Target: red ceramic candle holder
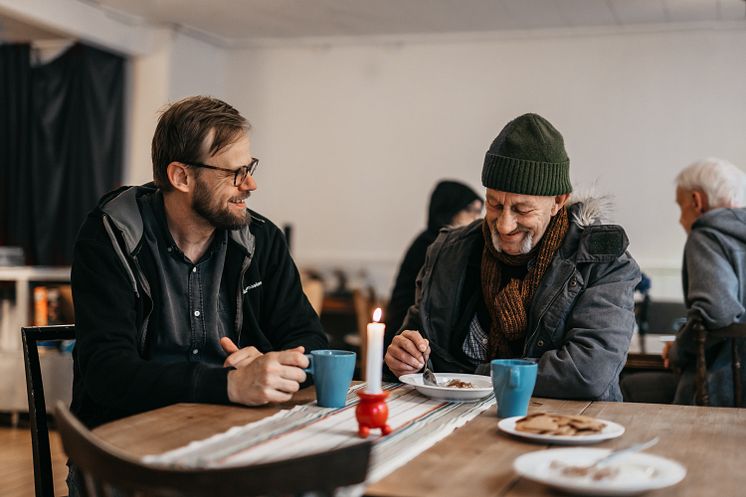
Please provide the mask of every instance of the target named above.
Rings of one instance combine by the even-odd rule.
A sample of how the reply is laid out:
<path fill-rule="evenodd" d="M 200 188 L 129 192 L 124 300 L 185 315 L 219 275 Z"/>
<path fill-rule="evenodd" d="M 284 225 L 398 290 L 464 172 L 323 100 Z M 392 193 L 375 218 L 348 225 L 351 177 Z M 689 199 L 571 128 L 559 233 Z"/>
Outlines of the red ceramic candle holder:
<path fill-rule="evenodd" d="M 382 435 L 387 435 L 392 431 L 391 427 L 386 423 L 388 416 L 388 408 L 385 399 L 388 397 L 389 393 L 385 391 L 378 393 L 372 393 L 359 391 L 360 402 L 356 408 L 356 416 L 359 426 L 358 435 L 362 438 L 367 438 L 371 429 L 380 428 Z"/>

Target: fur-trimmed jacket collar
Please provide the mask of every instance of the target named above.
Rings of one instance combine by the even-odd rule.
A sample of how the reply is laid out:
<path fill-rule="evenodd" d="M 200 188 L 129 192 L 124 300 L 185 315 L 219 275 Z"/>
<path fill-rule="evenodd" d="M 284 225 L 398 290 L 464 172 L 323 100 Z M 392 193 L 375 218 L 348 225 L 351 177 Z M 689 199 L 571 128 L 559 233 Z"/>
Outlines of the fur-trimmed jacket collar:
<path fill-rule="evenodd" d="M 614 203 L 612 197 L 608 195 L 595 196 L 587 195 L 588 196 L 572 197 L 568 203 L 568 207 L 577 206 L 577 209 L 572 211 L 572 215 L 571 219 L 579 226 L 584 227 L 596 224 L 611 224 L 611 219 L 614 208 Z"/>

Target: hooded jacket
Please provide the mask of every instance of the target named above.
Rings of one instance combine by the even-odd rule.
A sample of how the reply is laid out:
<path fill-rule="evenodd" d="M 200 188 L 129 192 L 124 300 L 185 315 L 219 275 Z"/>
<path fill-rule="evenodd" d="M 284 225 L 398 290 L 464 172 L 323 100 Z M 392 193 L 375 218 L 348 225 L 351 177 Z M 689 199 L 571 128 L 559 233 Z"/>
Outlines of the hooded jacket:
<path fill-rule="evenodd" d="M 699 312 L 707 329 L 718 329 L 734 323 L 746 323 L 746 208 L 727 209 L 721 208 L 706 212 L 694 222 L 685 246 L 682 276 L 683 289 L 689 317 Z M 708 367 L 708 387 L 711 406 L 733 406 L 733 389 L 731 362 L 732 340 L 708 339 L 706 343 L 706 359 Z M 693 404 L 695 396 L 696 356 L 697 345 L 695 333 L 688 327 L 684 327 L 678 334 L 670 353 L 672 364 L 682 370 L 674 401 L 679 404 Z M 736 343 L 741 361 L 746 360 L 746 339 L 738 339 Z M 744 391 L 746 395 L 746 370 L 742 369 Z"/>
<path fill-rule="evenodd" d="M 639 266 L 626 251 L 628 240 L 622 227 L 603 223 L 603 200 L 591 199 L 570 206 L 570 226 L 562 244 L 546 272 L 527 311 L 528 322 L 523 357 L 538 361 L 538 372 L 534 395 L 546 397 L 621 401 L 622 397 L 618 382 L 619 373 L 624 365 L 635 323 L 633 293 L 640 278 Z M 475 369 L 464 356 L 462 346 L 465 336 L 456 335 L 459 307 L 469 255 L 485 243 L 480 220 L 466 227 L 452 230 L 444 230 L 428 251 L 426 262 L 418 278 L 416 304 L 409 309 L 403 329 L 419 330 L 430 342 L 434 371 L 489 374 L 489 364 L 483 364 Z"/>
<path fill-rule="evenodd" d="M 76 319 L 76 338 L 72 411 L 89 427 L 132 414 L 179 402 L 228 403 L 227 386 L 228 368 L 187 360 L 168 363 L 152 353 L 155 336 L 172 332 L 167 325 L 155 331 L 148 326 L 153 307 L 151 288 L 155 281 L 154 258 L 143 241 L 144 227 L 140 204 L 142 199 L 157 192 L 153 183 L 139 187 L 124 187 L 104 196 L 95 210 L 91 212 L 80 230 L 75 246 L 72 279 Z M 239 347 L 254 346 L 263 353 L 303 345 L 307 351 L 327 347 L 327 342 L 318 318 L 302 291 L 298 272 L 290 256 L 282 232 L 267 219 L 251 211 L 251 221 L 247 227 L 229 232 L 224 274 L 234 279 L 225 284 L 234 289 L 231 296 L 236 308 L 234 328 L 228 335 Z"/>
<path fill-rule="evenodd" d="M 386 312 L 386 327 L 387 331 L 386 344 L 390 343 L 394 335 L 400 328 L 408 310 L 415 300 L 415 291 L 416 277 L 424 263 L 427 249 L 436 239 L 441 228 L 450 224 L 454 216 L 476 200 L 483 200 L 475 191 L 466 185 L 455 181 L 440 181 L 432 192 L 429 205 L 427 229 L 421 232 L 408 248 L 399 268 Z"/>

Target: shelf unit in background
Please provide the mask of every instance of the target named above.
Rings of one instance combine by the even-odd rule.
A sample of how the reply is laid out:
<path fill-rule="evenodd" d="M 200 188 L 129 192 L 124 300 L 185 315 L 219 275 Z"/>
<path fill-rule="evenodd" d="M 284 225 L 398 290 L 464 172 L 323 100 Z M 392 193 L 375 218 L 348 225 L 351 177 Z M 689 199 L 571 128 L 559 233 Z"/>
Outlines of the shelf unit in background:
<path fill-rule="evenodd" d="M 26 412 L 28 408 L 25 386 L 25 378 L 20 331 L 21 327 L 32 324 L 32 311 L 33 307 L 32 286 L 54 283 L 59 284 L 70 283 L 70 267 L 12 266 L 0 268 L 0 282 L 8 282 L 14 285 L 14 297 L 11 303 L 3 302 L 0 308 L 0 376 L 3 380 L 0 384 L 0 411 L 12 413 L 15 421 L 19 412 Z M 69 353 L 64 354 L 52 349 L 44 351 L 41 358 L 47 404 L 54 405 L 54 400 L 61 400 L 68 404 L 71 396 L 70 386 L 72 382 L 72 360 Z"/>
<path fill-rule="evenodd" d="M 31 296 L 31 285 L 37 283 L 69 283 L 70 279 L 70 267 L 16 266 L 9 267 L 0 267 L 0 281 L 11 282 L 15 282 L 15 307 L 20 310 L 21 315 L 17 316 L 16 321 L 19 328 L 30 324 Z M 25 316 L 23 312 L 29 312 Z M 2 315 L 2 319 L 7 318 Z"/>

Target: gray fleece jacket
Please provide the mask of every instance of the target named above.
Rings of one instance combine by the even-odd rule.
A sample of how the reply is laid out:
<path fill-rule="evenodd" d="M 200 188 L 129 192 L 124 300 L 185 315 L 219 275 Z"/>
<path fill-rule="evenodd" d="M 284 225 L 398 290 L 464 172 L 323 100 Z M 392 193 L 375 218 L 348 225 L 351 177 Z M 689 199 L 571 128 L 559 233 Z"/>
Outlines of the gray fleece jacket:
<path fill-rule="evenodd" d="M 635 321 L 633 291 L 640 278 L 639 266 L 626 251 L 628 240 L 622 227 L 603 223 L 603 200 L 589 199 L 570 206 L 570 227 L 562 245 L 547 270 L 528 310 L 528 325 L 523 356 L 536 359 L 539 366 L 534 396 L 572 399 L 623 400 L 617 378 L 625 362 Z M 454 338 L 465 275 L 470 255 L 484 244 L 480 220 L 466 227 L 443 231 L 429 249 L 426 261 L 418 277 L 416 303 L 409 310 L 402 329 L 419 330 L 430 340 L 435 371 L 475 372 L 474 367 L 461 354 L 462 337 Z M 490 374 L 488 367 L 478 367 L 476 372 Z"/>
<path fill-rule="evenodd" d="M 685 246 L 682 279 L 686 305 L 690 315 L 699 312 L 707 329 L 716 329 L 735 323 L 746 323 L 746 208 L 732 209 L 714 209 L 700 216 L 694 224 Z M 709 339 L 706 343 L 706 355 L 708 367 L 708 383 L 711 405 L 733 406 L 733 399 L 731 361 L 731 341 Z M 680 404 L 693 404 L 695 395 L 694 383 L 696 367 L 696 335 L 686 326 L 679 333 L 670 354 L 673 365 L 683 370 L 674 401 Z M 746 340 L 740 338 L 737 343 L 742 360 L 746 360 Z M 742 369 L 744 392 L 746 398 L 746 370 Z"/>

